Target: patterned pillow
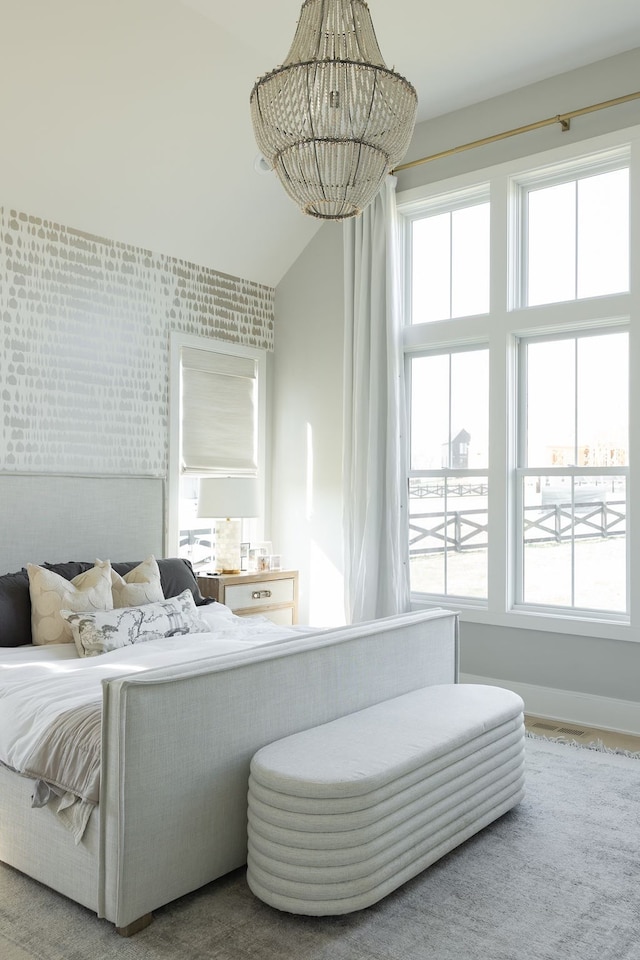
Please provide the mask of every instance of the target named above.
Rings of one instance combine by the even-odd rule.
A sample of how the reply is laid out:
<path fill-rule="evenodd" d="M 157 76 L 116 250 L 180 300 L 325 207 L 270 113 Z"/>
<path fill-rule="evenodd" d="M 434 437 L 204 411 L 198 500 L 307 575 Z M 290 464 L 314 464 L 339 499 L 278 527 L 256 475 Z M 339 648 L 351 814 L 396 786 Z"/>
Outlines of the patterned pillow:
<path fill-rule="evenodd" d="M 161 577 L 158 564 L 154 556 L 151 556 L 123 576 L 116 572 L 112 566 L 111 578 L 113 605 L 114 609 L 136 606 L 161 601 L 165 599 L 161 583 Z"/>
<path fill-rule="evenodd" d="M 73 637 L 69 623 L 61 616 L 61 609 L 73 611 L 106 611 L 112 609 L 111 568 L 109 561 L 95 563 L 93 567 L 69 581 L 50 570 L 31 564 L 27 565 L 31 606 L 32 638 L 33 644 L 73 643 Z"/>
<path fill-rule="evenodd" d="M 210 628 L 198 616 L 191 591 L 187 589 L 178 596 L 159 602 L 95 613 L 87 613 L 62 610 L 61 615 L 69 624 L 80 656 L 93 656 L 145 641 L 190 633 L 209 632 Z"/>

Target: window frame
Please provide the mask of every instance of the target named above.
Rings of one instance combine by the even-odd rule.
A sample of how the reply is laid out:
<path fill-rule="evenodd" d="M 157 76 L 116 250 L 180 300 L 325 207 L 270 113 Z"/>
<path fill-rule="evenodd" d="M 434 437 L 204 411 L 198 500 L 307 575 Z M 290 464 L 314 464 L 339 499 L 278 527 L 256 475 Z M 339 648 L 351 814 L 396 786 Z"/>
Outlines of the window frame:
<path fill-rule="evenodd" d="M 257 431 L 258 435 L 257 468 L 259 492 L 260 516 L 255 520 L 257 540 L 264 540 L 266 496 L 266 458 L 267 444 L 266 440 L 267 414 L 267 354 L 264 350 L 213 338 L 179 333 L 174 331 L 170 334 L 169 383 L 169 446 L 167 492 L 167 521 L 166 539 L 168 555 L 178 556 L 179 540 L 179 502 L 181 467 L 181 356 L 183 348 L 188 348 L 249 358 L 256 362 L 258 383 L 257 398 Z"/>
<path fill-rule="evenodd" d="M 630 146 L 626 143 L 613 148 L 597 151 L 578 160 L 575 159 L 544 165 L 511 178 L 511 190 L 515 205 L 514 220 L 516 226 L 514 236 L 519 242 L 514 242 L 512 251 L 513 269 L 515 282 L 512 286 L 513 294 L 511 309 L 532 309 L 552 306 L 554 302 L 532 305 L 528 304 L 528 201 L 529 193 L 537 189 L 551 187 L 618 170 L 628 166 L 630 161 Z M 594 297 L 577 297 L 577 289 L 574 298 L 556 302 L 559 304 L 598 299 Z M 579 267 L 576 259 L 576 275 Z"/>
<path fill-rule="evenodd" d="M 459 192 L 477 196 L 488 188 L 491 205 L 491 297 L 489 314 L 418 324 L 407 323 L 402 330 L 402 348 L 404 355 L 465 344 L 490 345 L 490 449 L 489 496 L 490 529 L 488 602 L 486 608 L 464 601 L 454 602 L 463 622 L 611 639 L 640 641 L 640 598 L 628 593 L 629 618 L 622 622 L 614 616 L 578 615 L 571 612 L 523 609 L 515 605 L 515 546 L 517 477 L 517 343 L 521 337 L 629 326 L 630 408 L 629 432 L 631 440 L 627 493 L 630 515 L 640 516 L 640 485 L 633 479 L 640 476 L 640 445 L 632 442 L 640 433 L 640 376 L 634 378 L 633 371 L 640 370 L 640 284 L 633 279 L 640 275 L 640 126 L 635 126 L 403 191 L 397 197 L 400 231 L 400 249 L 405 261 L 410 244 L 407 225 L 425 208 L 430 209 Z M 631 286 L 629 292 L 534 306 L 523 306 L 521 291 L 521 260 L 513 237 L 522 235 L 521 184 L 567 176 L 568 171 L 603 171 L 603 157 L 610 166 L 621 165 L 621 157 L 627 158 L 630 169 L 629 251 Z M 628 579 L 633 583 L 640 572 L 640 537 L 627 530 Z M 413 594 L 413 608 L 441 605 L 435 597 Z M 407 276 L 404 272 L 403 294 L 407 305 Z"/>
<path fill-rule="evenodd" d="M 456 468 L 450 466 L 430 469 L 412 468 L 411 463 L 412 413 L 411 399 L 412 393 L 412 361 L 424 357 L 444 356 L 449 358 L 449 365 L 454 354 L 467 353 L 481 350 L 489 352 L 488 343 L 474 343 L 409 352 L 405 353 L 405 384 L 408 436 L 407 453 L 408 461 L 407 476 L 409 484 L 412 479 L 428 478 L 441 479 L 446 483 L 451 480 L 470 478 L 489 478 L 489 464 L 482 468 Z M 436 592 L 427 595 L 433 600 L 444 603 L 456 602 L 477 604 L 480 608 L 487 608 L 487 598 L 473 598 L 444 591 L 440 593 Z M 411 515 L 409 511 L 410 498 L 407 491 L 408 520 L 411 524 Z M 445 580 L 447 575 L 448 560 L 446 556 L 444 560 Z M 449 378 L 449 408 L 451 404 L 451 382 Z"/>
<path fill-rule="evenodd" d="M 525 601 L 523 597 L 525 553 L 524 540 L 522 534 L 524 522 L 523 479 L 527 477 L 569 477 L 573 480 L 580 477 L 624 476 L 626 481 L 625 499 L 628 519 L 629 515 L 629 465 L 619 467 L 566 465 L 555 467 L 529 464 L 526 451 L 527 433 L 528 380 L 524 347 L 532 343 L 547 343 L 596 337 L 616 331 L 629 333 L 630 324 L 614 323 L 598 327 L 583 327 L 577 330 L 567 329 L 560 333 L 539 334 L 517 338 L 517 358 L 518 368 L 516 406 L 517 427 L 516 432 L 516 462 L 514 466 L 514 527 L 513 531 L 514 553 L 513 575 L 514 583 L 512 607 L 514 611 L 531 611 L 551 616 L 604 617 L 614 623 L 628 623 L 631 586 L 629 564 L 629 534 L 628 523 L 625 537 L 626 553 L 626 610 L 622 612 L 605 610 L 588 610 L 575 606 L 557 606 Z"/>
<path fill-rule="evenodd" d="M 469 187 L 438 194 L 425 204 L 418 203 L 412 208 L 406 205 L 403 210 L 404 229 L 402 233 L 401 254 L 408 267 L 404 274 L 403 302 L 408 305 L 411 314 L 413 297 L 413 248 L 412 237 L 413 223 L 427 216 L 431 217 L 446 213 L 451 214 L 458 210 L 490 202 L 489 184 L 484 182 Z M 450 318 L 416 323 L 409 321 L 408 326 L 418 327 L 450 322 L 460 318 L 451 316 Z M 489 312 L 476 315 L 487 316 Z M 451 261 L 449 267 L 451 273 Z"/>

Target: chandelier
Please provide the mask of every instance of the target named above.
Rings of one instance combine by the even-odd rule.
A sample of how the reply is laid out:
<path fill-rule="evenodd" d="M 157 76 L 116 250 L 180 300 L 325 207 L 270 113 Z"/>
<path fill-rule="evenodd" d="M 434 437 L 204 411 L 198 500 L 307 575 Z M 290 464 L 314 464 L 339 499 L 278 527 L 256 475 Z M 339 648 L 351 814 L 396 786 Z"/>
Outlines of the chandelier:
<path fill-rule="evenodd" d="M 257 80 L 250 97 L 251 114 L 257 144 L 265 159 L 276 172 L 286 192 L 306 214 L 325 220 L 340 220 L 358 215 L 375 197 L 386 175 L 403 157 L 409 145 L 415 121 L 417 98 L 415 89 L 404 77 L 387 68 L 381 55 L 367 3 L 362 0 L 304 0 L 290 52 L 283 64 Z"/>

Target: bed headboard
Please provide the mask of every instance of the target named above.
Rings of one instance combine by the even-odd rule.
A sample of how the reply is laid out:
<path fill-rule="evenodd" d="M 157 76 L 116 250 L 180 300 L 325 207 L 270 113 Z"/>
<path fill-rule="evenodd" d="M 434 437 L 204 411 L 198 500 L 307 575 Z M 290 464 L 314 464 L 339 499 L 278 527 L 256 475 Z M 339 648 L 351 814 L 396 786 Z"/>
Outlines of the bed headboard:
<path fill-rule="evenodd" d="M 16 474 L 0 473 L 0 575 L 18 570 L 28 562 L 37 563 L 76 560 L 112 559 L 118 561 L 142 559 L 152 553 L 158 557 L 164 556 L 165 484 L 163 478 Z"/>

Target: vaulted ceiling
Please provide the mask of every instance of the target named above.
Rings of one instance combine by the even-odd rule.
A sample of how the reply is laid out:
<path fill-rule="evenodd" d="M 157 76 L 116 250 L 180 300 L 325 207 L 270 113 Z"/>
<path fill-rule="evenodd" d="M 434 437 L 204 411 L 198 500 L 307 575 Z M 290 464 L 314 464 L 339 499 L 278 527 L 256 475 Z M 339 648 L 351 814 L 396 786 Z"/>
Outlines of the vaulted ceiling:
<path fill-rule="evenodd" d="M 293 35 L 302 0 L 55 0 L 0 0 L 0 30 L 4 45 L 0 61 L 0 203 L 91 232 L 210 266 L 218 270 L 275 286 L 317 229 L 318 223 L 303 216 L 282 191 L 273 174 L 261 175 L 253 169 L 256 155 L 247 102 L 255 79 L 285 59 Z M 441 4 L 423 0 L 370 0 L 369 5 L 385 61 L 413 82 L 419 94 L 421 121 L 624 51 L 640 46 L 640 3 L 636 0 L 536 0 L 535 5 L 513 0 L 453 0 Z"/>

